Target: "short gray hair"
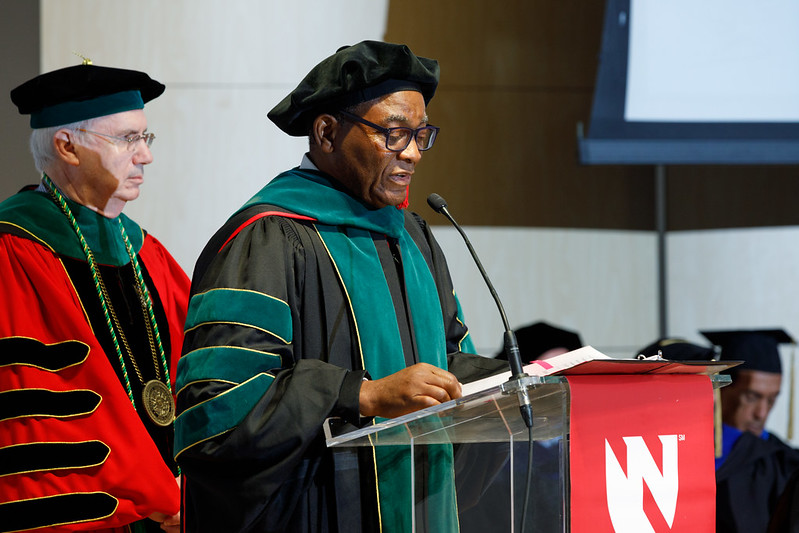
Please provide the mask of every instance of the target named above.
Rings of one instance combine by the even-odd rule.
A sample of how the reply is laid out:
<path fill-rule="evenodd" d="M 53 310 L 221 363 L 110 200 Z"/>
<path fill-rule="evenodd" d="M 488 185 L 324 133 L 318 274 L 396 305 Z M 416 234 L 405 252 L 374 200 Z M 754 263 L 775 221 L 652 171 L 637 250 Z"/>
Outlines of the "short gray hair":
<path fill-rule="evenodd" d="M 91 129 L 95 119 L 90 119 L 68 124 L 37 129 L 32 130 L 30 141 L 30 148 L 34 161 L 35 167 L 39 173 L 44 173 L 53 163 L 56 159 L 53 142 L 53 137 L 59 130 L 66 129 L 70 130 L 85 129 Z"/>

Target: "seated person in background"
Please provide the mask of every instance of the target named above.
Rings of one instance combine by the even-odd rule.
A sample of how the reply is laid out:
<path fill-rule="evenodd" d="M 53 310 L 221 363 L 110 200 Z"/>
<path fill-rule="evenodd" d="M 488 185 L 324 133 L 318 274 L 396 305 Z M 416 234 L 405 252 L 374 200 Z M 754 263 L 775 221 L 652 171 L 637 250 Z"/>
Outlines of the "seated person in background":
<path fill-rule="evenodd" d="M 543 321 L 540 321 L 520 328 L 515 331 L 522 363 L 526 364 L 534 360 L 544 360 L 583 347 L 580 336 L 575 332 L 553 326 Z M 494 358 L 501 359 L 507 359 L 503 349 Z"/>
<path fill-rule="evenodd" d="M 691 343 L 686 340 L 679 338 L 662 338 L 638 351 L 636 355 L 642 355 L 649 357 L 660 354 L 662 358 L 674 361 L 687 361 L 694 360 L 698 361 L 715 359 L 716 352 L 713 347 L 705 347 Z"/>
<path fill-rule="evenodd" d="M 765 532 L 780 497 L 794 472 L 799 469 L 799 452 L 765 429 L 767 418 L 781 389 L 782 371 L 778 345 L 795 342 L 784 330 L 761 330 L 757 331 L 705 331 L 701 333 L 710 341 L 721 348 L 720 359 L 724 361 L 741 360 L 745 362 L 729 370 L 733 383 L 720 389 L 723 428 L 722 435 L 722 454 L 716 461 L 717 503 L 717 531 L 727 533 L 744 532 Z"/>

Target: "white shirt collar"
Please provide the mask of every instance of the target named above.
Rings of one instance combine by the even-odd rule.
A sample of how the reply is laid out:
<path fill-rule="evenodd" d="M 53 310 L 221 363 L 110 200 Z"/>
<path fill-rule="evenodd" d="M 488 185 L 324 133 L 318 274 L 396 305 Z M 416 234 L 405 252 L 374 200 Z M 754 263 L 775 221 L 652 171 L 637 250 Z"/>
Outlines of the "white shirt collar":
<path fill-rule="evenodd" d="M 319 170 L 315 165 L 310 159 L 308 153 L 305 153 L 299 166 L 300 169 L 305 170 Z"/>

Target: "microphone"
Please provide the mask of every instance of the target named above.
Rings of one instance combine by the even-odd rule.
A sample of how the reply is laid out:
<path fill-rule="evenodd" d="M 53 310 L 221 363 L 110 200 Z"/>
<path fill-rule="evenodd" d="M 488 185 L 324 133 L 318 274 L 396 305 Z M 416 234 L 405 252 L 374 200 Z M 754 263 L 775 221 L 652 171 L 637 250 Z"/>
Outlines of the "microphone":
<path fill-rule="evenodd" d="M 510 327 L 504 308 L 496 291 L 481 263 L 465 232 L 447 210 L 447 203 L 439 194 L 433 193 L 427 197 L 428 205 L 435 211 L 447 217 L 462 237 L 488 288 L 497 306 L 505 329 L 503 350 L 510 364 L 512 374 L 510 380 L 518 379 L 529 376 L 523 369 L 521 361 L 520 352 L 515 334 Z M 533 424 L 532 409 L 527 389 L 523 387 L 518 392 L 522 417 L 529 429 Z"/>

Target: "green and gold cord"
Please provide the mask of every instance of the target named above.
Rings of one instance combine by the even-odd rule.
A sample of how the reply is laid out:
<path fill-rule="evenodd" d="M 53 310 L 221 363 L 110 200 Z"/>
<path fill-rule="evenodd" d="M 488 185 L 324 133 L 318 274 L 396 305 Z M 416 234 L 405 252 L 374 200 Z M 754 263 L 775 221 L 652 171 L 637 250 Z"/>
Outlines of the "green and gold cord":
<path fill-rule="evenodd" d="M 171 393 L 172 391 L 170 378 L 166 358 L 154 313 L 150 293 L 144 281 L 140 265 L 134 252 L 132 246 L 122 223 L 121 218 L 118 218 L 119 229 L 122 236 L 135 273 L 137 282 L 141 290 L 142 295 L 150 321 L 153 326 L 155 336 L 162 365 L 165 373 L 165 382 Z"/>
<path fill-rule="evenodd" d="M 121 367 L 126 390 L 129 398 L 135 409 L 136 406 L 126 367 L 119 344 L 117 336 L 112 324 L 110 315 L 106 301 L 101 288 L 96 262 L 92 253 L 72 212 L 62 194 L 47 175 L 43 173 L 43 180 L 51 196 L 70 222 L 80 242 L 88 263 L 105 318 Z"/>

